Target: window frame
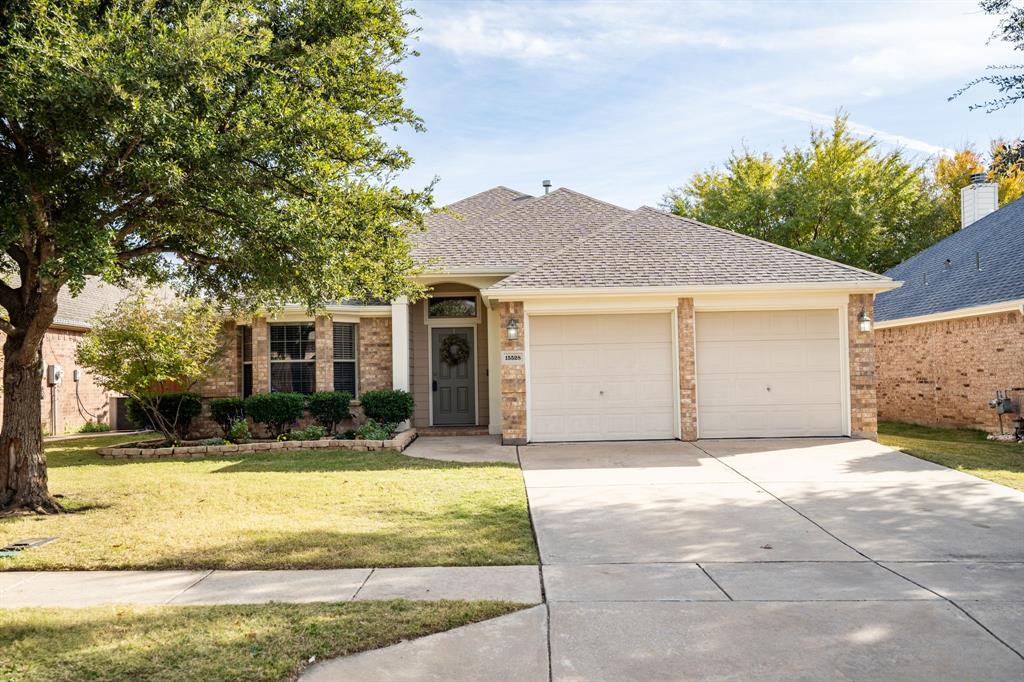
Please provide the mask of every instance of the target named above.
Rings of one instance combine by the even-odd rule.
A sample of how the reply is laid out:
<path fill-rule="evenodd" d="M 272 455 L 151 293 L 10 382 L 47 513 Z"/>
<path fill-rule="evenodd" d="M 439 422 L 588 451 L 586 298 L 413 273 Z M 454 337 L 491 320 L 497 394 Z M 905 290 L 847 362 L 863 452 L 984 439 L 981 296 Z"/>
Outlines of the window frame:
<path fill-rule="evenodd" d="M 344 364 L 351 364 L 353 368 L 353 388 L 352 392 L 353 399 L 357 399 L 359 388 L 359 323 L 342 320 L 332 320 L 331 330 L 332 336 L 332 353 L 331 357 L 332 381 L 332 391 L 337 392 L 343 391 L 337 387 L 336 369 L 339 363 Z M 335 341 L 337 328 L 340 324 L 352 327 L 352 359 L 338 358 L 336 354 L 336 345 Z"/>
<path fill-rule="evenodd" d="M 253 330 L 252 325 L 239 325 L 240 335 L 239 341 L 240 347 L 240 364 L 241 368 L 240 385 L 239 393 L 243 399 L 251 396 L 254 392 L 253 380 L 254 378 L 254 359 Z M 249 390 L 247 395 L 246 391 L 246 370 L 248 370 L 249 376 Z M 248 336 L 248 361 L 246 358 L 246 336 Z"/>
<path fill-rule="evenodd" d="M 316 349 L 316 321 L 301 320 L 297 321 L 278 322 L 268 323 L 268 346 L 267 350 L 268 364 L 268 392 L 295 392 L 307 395 L 316 392 L 316 368 L 317 364 Z M 313 358 L 292 358 L 274 359 L 273 354 L 273 331 L 275 327 L 279 328 L 292 327 L 309 327 L 313 335 L 313 340 L 300 341 L 300 343 L 312 343 Z M 301 364 L 312 365 L 312 373 L 313 381 L 311 389 L 308 393 L 301 391 L 280 391 L 273 388 L 275 364 Z"/>
<path fill-rule="evenodd" d="M 476 292 L 444 292 L 427 296 L 424 302 L 424 321 L 427 326 L 464 326 L 468 323 L 479 323 L 481 319 L 481 312 L 482 302 Z M 474 299 L 475 316 L 455 317 L 434 317 L 430 315 L 430 305 L 432 300 L 439 299 Z"/>

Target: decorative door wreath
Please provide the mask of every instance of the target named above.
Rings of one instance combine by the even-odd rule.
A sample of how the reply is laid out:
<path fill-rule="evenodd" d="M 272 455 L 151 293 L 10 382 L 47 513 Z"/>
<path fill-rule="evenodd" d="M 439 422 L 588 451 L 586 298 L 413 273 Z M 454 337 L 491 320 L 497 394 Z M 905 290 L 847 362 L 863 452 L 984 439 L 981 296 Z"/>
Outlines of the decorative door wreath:
<path fill-rule="evenodd" d="M 450 334 L 442 338 L 439 350 L 440 359 L 450 366 L 456 366 L 468 360 L 470 355 L 470 346 L 467 340 L 462 336 L 454 334 Z"/>

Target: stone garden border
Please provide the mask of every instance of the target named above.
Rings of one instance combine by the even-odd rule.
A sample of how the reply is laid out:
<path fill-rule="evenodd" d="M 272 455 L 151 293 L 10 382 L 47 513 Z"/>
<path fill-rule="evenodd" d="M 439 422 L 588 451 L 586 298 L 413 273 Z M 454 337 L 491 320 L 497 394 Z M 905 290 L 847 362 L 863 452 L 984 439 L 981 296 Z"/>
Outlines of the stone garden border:
<path fill-rule="evenodd" d="M 340 449 L 361 452 L 371 452 L 388 451 L 401 452 L 416 439 L 417 433 L 414 428 L 399 433 L 389 440 L 350 440 L 330 438 L 304 441 L 259 441 L 240 444 L 210 445 L 189 445 L 169 447 L 145 447 L 146 443 L 129 443 L 118 446 L 97 449 L 97 453 L 104 459 L 202 458 L 209 455 L 228 454 L 250 454 L 255 452 L 289 450 Z"/>

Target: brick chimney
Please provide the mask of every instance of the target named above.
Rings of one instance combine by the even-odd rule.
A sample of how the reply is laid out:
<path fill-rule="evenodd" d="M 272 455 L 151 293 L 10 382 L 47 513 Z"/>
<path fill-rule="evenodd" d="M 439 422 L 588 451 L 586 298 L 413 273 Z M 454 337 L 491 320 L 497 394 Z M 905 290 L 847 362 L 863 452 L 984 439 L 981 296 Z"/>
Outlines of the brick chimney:
<path fill-rule="evenodd" d="M 998 209 L 998 183 L 987 182 L 987 173 L 976 173 L 971 175 L 971 184 L 961 189 L 961 225 L 962 229 Z"/>

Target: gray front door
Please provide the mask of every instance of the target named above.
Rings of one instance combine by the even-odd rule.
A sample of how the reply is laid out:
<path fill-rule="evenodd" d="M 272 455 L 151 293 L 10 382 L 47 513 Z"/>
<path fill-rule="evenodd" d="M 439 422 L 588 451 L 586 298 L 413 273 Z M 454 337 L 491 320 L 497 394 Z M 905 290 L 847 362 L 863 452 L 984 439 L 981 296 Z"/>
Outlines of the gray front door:
<path fill-rule="evenodd" d="M 475 405 L 474 374 L 475 350 L 473 346 L 473 328 L 432 328 L 431 335 L 432 356 L 431 360 L 432 382 L 433 425 L 471 425 L 475 423 Z M 447 345 L 445 339 L 451 336 L 462 338 L 469 350 L 468 358 L 453 365 L 442 359 L 442 348 Z"/>

